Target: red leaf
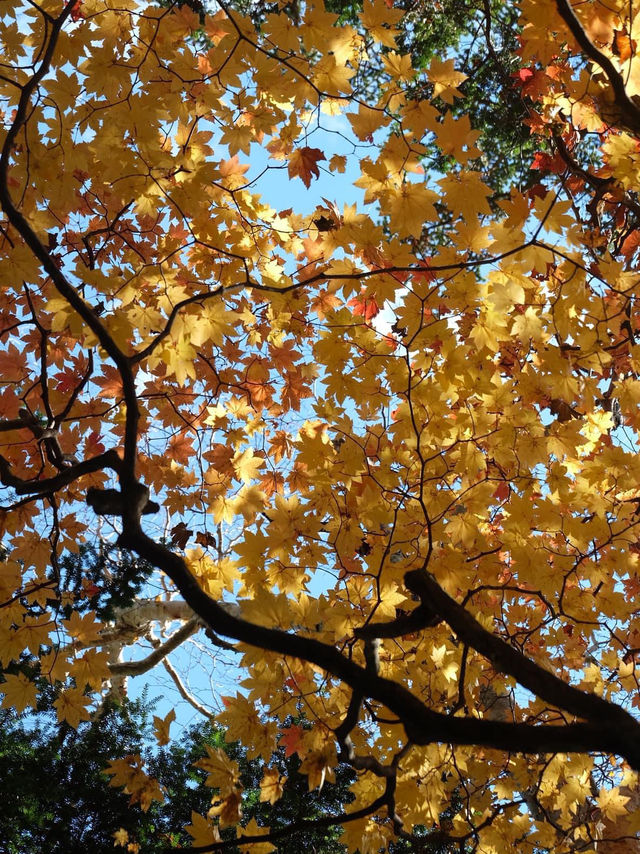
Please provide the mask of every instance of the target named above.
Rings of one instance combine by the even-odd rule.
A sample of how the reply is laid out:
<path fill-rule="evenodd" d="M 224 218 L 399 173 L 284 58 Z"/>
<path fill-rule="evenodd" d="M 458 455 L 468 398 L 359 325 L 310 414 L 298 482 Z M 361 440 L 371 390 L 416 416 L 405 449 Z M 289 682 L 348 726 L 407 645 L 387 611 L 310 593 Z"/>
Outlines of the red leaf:
<path fill-rule="evenodd" d="M 621 252 L 628 261 L 636 251 L 640 243 L 640 232 L 636 231 L 632 231 L 623 242 L 621 248 Z"/>
<path fill-rule="evenodd" d="M 375 298 L 375 294 L 367 297 L 363 295 L 355 297 L 348 301 L 347 305 L 352 306 L 353 308 L 353 314 L 356 316 L 362 316 L 367 323 L 378 314 L 380 310 Z"/>
<path fill-rule="evenodd" d="M 283 731 L 280 740 L 285 749 L 285 756 L 287 757 L 297 753 L 301 746 L 303 730 L 299 725 L 292 725 Z"/>
<path fill-rule="evenodd" d="M 533 170 L 539 170 L 543 172 L 551 172 L 557 174 L 563 173 L 567 167 L 566 163 L 560 155 L 556 154 L 552 156 L 544 152 L 536 152 L 530 168 Z"/>
<path fill-rule="evenodd" d="M 510 492 L 510 486 L 508 482 L 502 481 L 498 486 L 493 495 L 498 501 L 503 501 L 509 498 Z"/>
<path fill-rule="evenodd" d="M 71 10 L 70 15 L 72 21 L 76 22 L 85 18 L 82 8 L 83 3 L 82 0 L 76 0 Z"/>
<path fill-rule="evenodd" d="M 102 436 L 97 431 L 93 430 L 86 439 L 84 447 L 86 456 L 92 457 L 105 452 L 105 445 L 101 442 Z"/>
<path fill-rule="evenodd" d="M 511 77 L 515 80 L 522 85 L 526 84 L 534 75 L 534 71 L 529 68 L 522 68 L 512 74 Z"/>

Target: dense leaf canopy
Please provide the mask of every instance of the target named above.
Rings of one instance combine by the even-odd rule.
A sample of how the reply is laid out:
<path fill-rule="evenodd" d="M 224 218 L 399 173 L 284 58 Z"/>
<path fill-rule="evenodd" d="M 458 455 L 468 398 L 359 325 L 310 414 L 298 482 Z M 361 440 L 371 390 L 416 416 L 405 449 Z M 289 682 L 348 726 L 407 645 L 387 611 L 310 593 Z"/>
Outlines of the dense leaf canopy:
<path fill-rule="evenodd" d="M 0 460 L 2 552 L 0 571 L 2 706 L 21 712 L 50 692 L 59 725 L 77 728 L 126 691 L 126 679 L 149 669 L 191 639 L 223 651 L 234 670 L 237 693 L 194 699 L 171 664 L 177 691 L 203 712 L 215 708 L 227 738 L 268 763 L 280 740 L 282 723 L 303 716 L 310 726 L 291 725 L 285 741 L 313 792 L 347 763 L 356 774 L 345 814 L 326 818 L 343 825 L 342 843 L 361 854 L 424 844 L 459 852 L 610 852 L 633 849 L 639 819 L 640 697 L 635 669 L 640 640 L 638 532 L 640 500 L 637 269 L 640 162 L 640 66 L 636 56 L 640 2 L 525 0 L 501 10 L 503 65 L 525 110 L 506 109 L 503 141 L 524 139 L 535 153 L 525 179 L 507 187 L 514 166 L 480 150 L 483 100 L 463 53 L 481 50 L 463 30 L 429 60 L 419 20 L 380 0 L 364 2 L 356 25 L 312 2 L 253 19 L 222 3 L 207 14 L 135 0 L 28 0 L 0 6 Z M 286 835 L 264 816 L 240 825 L 243 786 L 238 763 L 217 747 L 201 762 L 214 800 L 187 828 L 197 851 L 224 850 L 227 832 L 243 837 L 243 851 L 268 852 Z M 172 795 L 138 752 L 111 759 L 105 771 L 144 812 Z M 137 568 L 119 585 L 107 561 L 72 579 L 66 555 L 99 541 L 95 554 L 126 553 Z M 477 21 L 489 52 L 497 7 L 488 2 L 464 19 Z M 287 785 L 266 763 L 259 788 L 274 805 Z M 154 722 L 159 745 L 169 741 L 174 710 Z M 141 661 L 124 655 L 145 642 L 152 649 Z"/>

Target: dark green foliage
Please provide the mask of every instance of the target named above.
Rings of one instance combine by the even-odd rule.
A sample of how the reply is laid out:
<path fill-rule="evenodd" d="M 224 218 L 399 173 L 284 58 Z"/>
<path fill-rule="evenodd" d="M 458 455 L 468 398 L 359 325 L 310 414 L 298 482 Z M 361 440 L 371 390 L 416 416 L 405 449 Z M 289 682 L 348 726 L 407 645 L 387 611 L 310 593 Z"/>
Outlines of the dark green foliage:
<path fill-rule="evenodd" d="M 222 748 L 240 764 L 244 789 L 243 821 L 255 820 L 276 830 L 302 818 L 311 819 L 342 812 L 352 798 L 347 789 L 354 775 L 345 765 L 338 769 L 336 783 L 326 783 L 321 791 L 307 792 L 307 778 L 299 773 L 299 758 L 286 756 L 281 748 L 271 760 L 288 779 L 284 796 L 275 806 L 259 802 L 259 787 L 263 767 L 261 761 L 246 759 L 246 749 L 238 743 L 225 744 L 223 731 L 209 723 L 191 728 L 180 741 L 152 754 L 149 748 L 151 709 L 146 702 L 129 702 L 122 707 L 108 706 L 98 721 L 81 723 L 77 731 L 65 725 L 57 725 L 49 712 L 41 712 L 27 719 L 0 709 L 0 854 L 114 854 L 114 833 L 121 828 L 128 831 L 131 840 L 140 844 L 143 854 L 159 854 L 171 847 L 188 846 L 191 838 L 182 829 L 191 822 L 192 810 L 206 815 L 214 792 L 203 785 L 206 773 L 192 765 L 206 754 L 205 744 Z M 163 804 L 154 803 L 146 814 L 136 805 L 129 805 L 129 796 L 110 786 L 102 770 L 111 760 L 139 753 L 147 757 L 147 772 L 158 779 L 168 796 Z M 339 842 L 339 829 L 331 828 L 292 835 L 277 847 L 282 854 L 299 854 L 302 850 L 319 854 L 341 854 L 346 850 Z"/>
<path fill-rule="evenodd" d="M 171 815 L 166 815 L 162 806 L 157 810 L 159 829 L 170 831 L 179 818 L 183 825 L 190 820 L 191 809 L 206 815 L 214 792 L 203 785 L 207 773 L 193 767 L 193 763 L 206 755 L 205 745 L 221 748 L 240 765 L 243 790 L 243 825 L 255 818 L 260 826 L 269 826 L 272 831 L 287 827 L 303 819 L 311 820 L 341 813 L 354 798 L 348 790 L 355 777 L 354 772 L 345 765 L 338 766 L 335 783 L 326 783 L 321 790 L 308 791 L 307 777 L 299 773 L 300 761 L 296 755 L 286 757 L 284 749 L 280 748 L 271 756 L 270 767 L 276 767 L 287 779 L 282 798 L 274 805 L 260 802 L 259 797 L 264 765 L 261 760 L 247 759 L 245 746 L 237 742 L 226 743 L 221 729 L 211 724 L 202 724 L 191 729 L 181 742 L 160 750 L 149 762 L 149 772 L 158 778 L 170 793 Z M 344 854 L 346 849 L 339 841 L 340 831 L 336 826 L 293 834 L 278 843 L 277 849 L 280 854 L 298 854 L 303 851 L 319 854 Z M 224 829 L 221 836 L 232 838 Z M 236 854 L 238 849 L 228 849 Z"/>
<path fill-rule="evenodd" d="M 60 561 L 60 591 L 73 593 L 76 598 L 75 610 L 94 610 L 101 621 L 112 619 L 115 611 L 131 606 L 139 595 L 153 571 L 153 567 L 143 560 L 113 545 L 101 543 L 97 546 L 83 544 L 77 554 L 66 553 Z M 86 604 L 86 608 L 78 607 L 82 594 Z"/>
<path fill-rule="evenodd" d="M 0 850 L 4 854 L 82 854 L 113 850 L 113 832 L 120 827 L 138 831 L 141 820 L 144 829 L 145 818 L 138 809 L 129 807 L 129 796 L 109 787 L 101 771 L 111 758 L 139 752 L 146 727 L 146 713 L 142 705 L 132 704 L 129 710 L 108 709 L 98 723 L 91 725 L 81 724 L 77 732 L 68 726 L 57 726 L 50 715 L 39 714 L 27 724 L 7 711 L 0 712 Z"/>
<path fill-rule="evenodd" d="M 465 73 L 469 78 L 459 87 L 463 95 L 450 108 L 455 116 L 468 115 L 473 129 L 481 132 L 479 144 L 483 151 L 482 162 L 476 166 L 486 174 L 486 181 L 496 194 L 506 192 L 513 183 L 523 188 L 534 181 L 529 168 L 541 141 L 533 139 L 524 121 L 528 116 L 532 105 L 528 98 L 524 98 L 513 76 L 519 66 L 518 56 L 518 5 L 497 0 L 401 0 L 393 5 L 406 11 L 398 41 L 399 53 L 410 53 L 416 68 L 427 68 L 432 59 L 455 58 L 456 69 Z M 341 20 L 357 25 L 357 16 L 363 5 L 355 0 L 327 0 L 327 7 L 341 16 Z M 381 67 L 371 64 L 361 73 L 357 86 L 366 91 L 368 98 L 374 98 L 381 79 Z M 425 159 L 426 165 L 438 172 L 446 172 L 450 166 L 434 145 L 430 146 Z M 427 84 L 424 94 L 427 98 L 431 94 Z"/>
<path fill-rule="evenodd" d="M 275 767 L 288 778 L 282 798 L 274 805 L 259 802 L 259 785 L 262 775 L 262 766 L 254 762 L 247 763 L 242 782 L 248 792 L 247 804 L 244 811 L 247 818 L 255 817 L 259 825 L 267 825 L 273 831 L 290 826 L 303 819 L 312 820 L 340 814 L 355 797 L 347 790 L 355 778 L 354 772 L 346 765 L 338 766 L 335 783 L 327 783 L 319 790 L 308 791 L 307 777 L 299 774 L 300 760 L 296 755 L 285 757 L 284 750 L 280 749 L 272 757 L 270 766 Z M 334 826 L 323 829 L 298 832 L 278 843 L 278 853 L 283 854 L 298 854 L 305 851 L 326 854 L 343 854 L 347 849 L 339 842 L 340 830 Z"/>

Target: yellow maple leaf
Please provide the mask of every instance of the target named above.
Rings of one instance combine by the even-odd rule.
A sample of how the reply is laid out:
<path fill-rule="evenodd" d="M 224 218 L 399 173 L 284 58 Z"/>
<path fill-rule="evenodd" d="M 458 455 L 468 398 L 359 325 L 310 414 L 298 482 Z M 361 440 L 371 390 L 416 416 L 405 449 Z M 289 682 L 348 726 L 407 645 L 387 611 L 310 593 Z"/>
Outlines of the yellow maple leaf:
<path fill-rule="evenodd" d="M 240 513 L 248 523 L 253 522 L 256 516 L 264 510 L 266 500 L 266 496 L 264 492 L 255 485 L 245 485 L 239 492 L 234 503 L 234 515 L 236 511 Z"/>
<path fill-rule="evenodd" d="M 207 756 L 194 763 L 194 767 L 200 768 L 206 771 L 208 775 L 204 785 L 219 789 L 221 794 L 225 796 L 235 789 L 240 779 L 240 770 L 237 762 L 229 757 L 222 749 L 205 745 Z"/>
<path fill-rule="evenodd" d="M 437 182 L 445 193 L 444 201 L 454 214 L 462 216 L 467 223 L 474 222 L 479 216 L 491 214 L 491 209 L 487 200 L 491 194 L 491 190 L 482 180 L 481 172 L 463 170 L 459 172 L 453 172 Z"/>
<path fill-rule="evenodd" d="M 356 136 L 362 141 L 367 140 L 372 141 L 374 133 L 381 128 L 389 125 L 390 119 L 383 110 L 372 108 L 364 104 L 359 104 L 358 111 L 356 114 L 352 113 L 347 114 L 347 118 L 351 125 Z"/>
<path fill-rule="evenodd" d="M 471 129 L 469 117 L 464 115 L 456 119 L 449 111 L 435 130 L 438 144 L 444 153 L 452 156 L 462 164 L 466 164 L 469 160 L 480 156 L 481 152 L 475 145 L 480 133 Z"/>
<path fill-rule="evenodd" d="M 186 826 L 185 829 L 193 839 L 193 846 L 204 846 L 221 841 L 220 833 L 216 825 L 212 824 L 206 817 L 192 810 L 191 817 L 191 824 Z"/>
<path fill-rule="evenodd" d="M 285 776 L 281 775 L 277 768 L 265 768 L 260 785 L 260 802 L 267 802 L 274 805 L 282 796 L 286 780 Z"/>
<path fill-rule="evenodd" d="M 90 715 L 86 707 L 91 704 L 91 698 L 85 696 L 81 690 L 76 688 L 69 688 L 61 693 L 59 697 L 55 700 L 53 704 L 56 709 L 58 722 L 65 721 L 70 724 L 76 730 L 81 720 L 90 720 Z"/>
<path fill-rule="evenodd" d="M 90 644 L 98 641 L 100 637 L 100 632 L 103 628 L 103 624 L 95 620 L 95 611 L 88 612 L 82 616 L 75 610 L 68 620 L 63 620 L 62 623 L 69 635 L 80 642 Z"/>
<path fill-rule="evenodd" d="M 422 233 L 425 223 L 437 218 L 434 203 L 438 198 L 437 193 L 422 183 L 406 182 L 396 191 L 387 191 L 381 203 L 381 211 L 390 215 L 392 226 L 400 236 L 406 237 L 408 236 L 419 237 Z"/>
<path fill-rule="evenodd" d="M 335 55 L 329 55 L 323 57 L 314 67 L 314 73 L 313 82 L 321 91 L 327 95 L 335 97 L 344 94 L 351 94 L 351 89 L 350 80 L 355 73 L 353 69 L 339 62 L 339 58 Z"/>
<path fill-rule="evenodd" d="M 77 686 L 83 688 L 88 685 L 93 690 L 99 690 L 107 679 L 109 679 L 111 672 L 108 664 L 109 652 L 90 649 L 85 652 L 82 657 L 75 659 L 72 663 L 69 669 L 70 674 L 74 676 Z"/>
<path fill-rule="evenodd" d="M 242 451 L 237 451 L 233 458 L 232 463 L 237 479 L 245 483 L 249 483 L 259 477 L 259 470 L 264 464 L 264 460 L 254 455 L 253 449 L 249 448 Z"/>
<path fill-rule="evenodd" d="M 629 802 L 630 798 L 620 792 L 620 788 L 616 786 L 609 789 L 601 789 L 597 799 L 598 807 L 607 818 L 614 820 L 619 817 L 627 814 L 626 806 Z"/>
<path fill-rule="evenodd" d="M 251 819 L 244 828 L 244 832 L 238 838 L 237 843 L 243 854 L 268 854 L 276 850 L 276 846 L 268 842 L 255 842 L 245 845 L 241 845 L 242 836 L 261 836 L 266 835 L 270 832 L 270 827 L 263 827 L 258 825 L 255 819 Z"/>
<path fill-rule="evenodd" d="M 321 750 L 308 753 L 305 757 L 299 769 L 301 773 L 307 776 L 308 780 L 308 789 L 311 791 L 317 788 L 321 790 L 326 779 L 334 780 L 333 768 L 335 764 L 335 748 L 330 745 Z"/>
<path fill-rule="evenodd" d="M 408 82 L 412 80 L 414 73 L 410 54 L 401 55 L 394 51 L 391 51 L 383 56 L 383 62 L 385 69 L 391 76 L 391 77 L 399 82 Z"/>
<path fill-rule="evenodd" d="M 154 731 L 154 735 L 159 746 L 162 746 L 168 744 L 170 739 L 169 734 L 170 725 L 176 718 L 175 709 L 173 709 L 163 718 L 153 715 Z"/>
<path fill-rule="evenodd" d="M 44 615 L 39 617 L 25 619 L 23 626 L 15 633 L 17 640 L 21 641 L 23 645 L 22 649 L 29 649 L 34 655 L 38 655 L 41 645 L 47 645 L 49 639 L 51 624 L 48 615 Z"/>
<path fill-rule="evenodd" d="M 393 49 L 396 45 L 395 40 L 396 31 L 394 26 L 403 16 L 403 12 L 390 6 L 383 0 L 364 0 L 360 18 L 369 36 L 381 44 Z"/>
<path fill-rule="evenodd" d="M 18 658 L 25 648 L 24 644 L 21 637 L 21 633 L 17 631 L 11 626 L 0 626 L 0 661 L 6 664 L 13 660 Z"/>
<path fill-rule="evenodd" d="M 0 572 L 0 599 L 5 600 L 10 598 L 14 592 L 20 585 L 23 573 L 23 569 L 17 561 L 10 560 L 5 560 L 2 567 L 2 572 Z"/>
<path fill-rule="evenodd" d="M 231 189 L 236 189 L 247 181 L 243 177 L 250 168 L 249 164 L 240 164 L 237 153 L 227 160 L 221 160 L 219 166 L 219 171 L 223 184 Z"/>
<path fill-rule="evenodd" d="M 450 59 L 443 61 L 434 57 L 431 62 L 429 67 L 426 72 L 429 79 L 434 85 L 433 98 L 441 97 L 447 104 L 453 104 L 455 97 L 462 97 L 462 93 L 456 88 L 467 79 L 467 75 L 454 69 L 454 59 Z"/>
<path fill-rule="evenodd" d="M 54 650 L 40 656 L 41 675 L 52 684 L 57 681 L 64 681 L 72 666 L 67 657 L 58 650 Z"/>
<path fill-rule="evenodd" d="M 523 314 L 519 314 L 514 320 L 512 328 L 512 333 L 519 336 L 524 341 L 531 339 L 538 341 L 544 337 L 544 331 L 541 318 L 539 312 L 532 306 L 528 306 Z"/>
<path fill-rule="evenodd" d="M 0 684 L 0 691 L 4 694 L 1 705 L 2 708 L 14 708 L 17 712 L 21 712 L 28 706 L 36 708 L 36 685 L 22 673 L 16 675 L 8 673 L 4 673 L 4 682 Z"/>
<path fill-rule="evenodd" d="M 129 834 L 123 827 L 113 833 L 114 843 L 114 847 L 124 847 L 128 843 L 129 839 Z"/>
<path fill-rule="evenodd" d="M 146 813 L 154 800 L 161 802 L 164 801 L 164 795 L 157 781 L 145 773 L 141 756 L 130 754 L 121 759 L 111 761 L 104 770 L 104 773 L 112 777 L 109 785 L 113 787 L 122 787 L 126 793 L 131 795 L 130 804 L 139 803 L 141 809 Z"/>

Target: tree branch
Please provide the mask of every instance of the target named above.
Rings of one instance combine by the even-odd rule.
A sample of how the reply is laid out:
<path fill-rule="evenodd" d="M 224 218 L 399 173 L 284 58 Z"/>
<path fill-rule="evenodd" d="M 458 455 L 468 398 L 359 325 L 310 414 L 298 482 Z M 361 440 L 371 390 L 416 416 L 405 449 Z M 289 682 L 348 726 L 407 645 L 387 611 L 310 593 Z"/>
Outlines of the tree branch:
<path fill-rule="evenodd" d="M 197 631 L 201 624 L 198 616 L 193 616 L 190 620 L 172 634 L 165 642 L 161 644 L 151 653 L 143 659 L 138 661 L 118 663 L 109 666 L 111 673 L 115 676 L 136 676 L 148 671 L 163 660 L 167 655 L 179 646 L 193 634 Z"/>
<path fill-rule="evenodd" d="M 635 133 L 640 135 L 640 109 L 628 95 L 625 87 L 624 80 L 609 58 L 598 49 L 588 37 L 568 0 L 555 0 L 558 12 L 571 32 L 582 51 L 595 63 L 601 67 L 611 85 L 615 98 L 615 102 L 627 127 Z"/>
<path fill-rule="evenodd" d="M 487 632 L 433 581 L 426 583 L 421 578 L 427 574 L 418 571 L 407 576 L 415 589 L 431 596 L 431 602 L 466 643 L 490 659 L 497 668 L 516 675 L 518 681 L 552 704 L 575 715 L 589 718 L 588 723 L 573 723 L 561 726 L 512 723 L 449 716 L 429 709 L 403 685 L 376 675 L 347 658 L 334 647 L 317 640 L 254 624 L 229 613 L 203 591 L 182 558 L 145 535 L 138 524 L 134 527 L 125 520 L 121 543 L 164 571 L 173 581 L 188 604 L 215 632 L 272 652 L 310 662 L 349 685 L 358 693 L 382 703 L 398 717 L 411 741 L 417 744 L 445 743 L 482 746 L 519 753 L 582 752 L 602 752 L 620 755 L 636 770 L 640 770 L 640 724 L 622 708 L 568 685 L 523 656 L 503 641 Z"/>
<path fill-rule="evenodd" d="M 208 719 L 214 718 L 214 714 L 209 710 L 198 702 L 194 696 L 187 690 L 174 667 L 166 657 L 162 663 L 168 673 L 171 677 L 178 691 L 183 698 L 187 702 L 202 715 Z"/>

